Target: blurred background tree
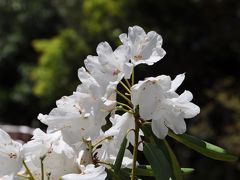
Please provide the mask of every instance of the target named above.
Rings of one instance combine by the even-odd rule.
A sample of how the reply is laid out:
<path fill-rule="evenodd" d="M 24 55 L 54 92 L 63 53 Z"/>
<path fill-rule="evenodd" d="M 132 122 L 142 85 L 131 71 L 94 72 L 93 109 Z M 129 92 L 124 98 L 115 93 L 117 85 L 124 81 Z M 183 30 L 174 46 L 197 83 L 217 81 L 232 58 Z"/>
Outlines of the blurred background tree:
<path fill-rule="evenodd" d="M 70 95 L 80 83 L 77 76 L 77 69 L 83 65 L 83 61 L 89 53 L 94 55 L 97 44 L 102 41 L 108 41 L 114 49 L 119 43 L 118 35 L 123 32 L 127 32 L 128 26 L 141 25 L 146 31 L 154 30 L 163 36 L 164 42 L 163 46 L 168 54 L 157 65 L 148 67 L 143 65 L 137 68 L 139 74 L 138 79 L 142 79 L 147 76 L 156 76 L 160 74 L 168 74 L 173 77 L 179 73 L 186 72 L 186 79 L 183 87 L 178 91 L 183 91 L 185 86 L 194 93 L 194 102 L 201 106 L 201 114 L 196 118 L 187 122 L 190 133 L 227 148 L 236 154 L 240 155 L 240 33 L 240 0 L 186 0 L 180 1 L 170 0 L 166 1 L 160 0 L 70 0 L 37 0 L 33 1 L 15 0 L 0 0 L 0 123 L 28 125 L 35 127 L 40 125 L 36 118 L 39 112 L 48 113 L 55 105 L 55 101 L 64 95 Z M 176 148 L 180 161 L 183 165 L 196 167 L 197 171 L 187 178 L 192 179 L 222 179 L 231 180 L 240 178 L 240 167 L 239 162 L 234 164 L 221 163 L 210 160 L 188 151 L 177 143 Z"/>

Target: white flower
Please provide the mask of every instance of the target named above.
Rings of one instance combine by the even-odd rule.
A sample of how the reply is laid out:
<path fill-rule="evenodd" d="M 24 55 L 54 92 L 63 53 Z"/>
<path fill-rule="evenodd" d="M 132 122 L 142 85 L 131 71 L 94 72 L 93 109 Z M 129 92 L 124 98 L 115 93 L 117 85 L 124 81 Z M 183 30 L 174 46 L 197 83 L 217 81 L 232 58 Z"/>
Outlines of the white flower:
<path fill-rule="evenodd" d="M 78 73 L 79 77 L 82 83 L 78 87 L 76 91 L 70 96 L 65 96 L 56 102 L 57 107 L 52 110 L 48 115 L 39 114 L 38 119 L 44 124 L 48 125 L 48 132 L 54 132 L 60 130 L 62 133 L 64 140 L 71 145 L 77 143 L 83 138 L 93 138 L 98 137 L 102 126 L 106 123 L 105 118 L 109 113 L 116 105 L 116 94 L 110 86 L 116 86 L 116 84 L 110 83 L 108 87 L 104 89 L 102 86 L 101 87 L 92 75 L 84 69 L 86 68 L 79 68 Z"/>
<path fill-rule="evenodd" d="M 2 176 L 4 176 L 3 179 L 9 179 L 13 177 L 19 171 L 21 167 L 23 158 L 22 153 L 22 145 L 19 143 L 11 139 L 11 138 L 6 132 L 1 129 L 0 130 L 0 180 Z"/>
<path fill-rule="evenodd" d="M 116 142 L 113 136 L 113 139 L 106 140 L 101 143 L 101 148 L 100 148 L 96 150 L 98 159 L 101 161 L 112 164 L 114 164 L 116 160 L 118 153 L 120 149 L 120 146 L 121 142 L 117 142 L 119 143 L 117 145 Z M 130 168 L 132 165 L 133 158 L 131 152 L 127 149 L 125 149 L 125 151 L 122 163 L 122 167 L 126 167 Z"/>
<path fill-rule="evenodd" d="M 12 175 L 8 176 L 10 175 L 6 175 L 2 177 L 0 177 L 0 180 L 22 180 L 17 176 Z"/>
<path fill-rule="evenodd" d="M 120 134 L 120 138 L 116 139 L 119 135 L 115 133 L 117 132 L 113 130 L 112 131 L 108 133 L 103 133 L 102 131 L 98 137 L 94 139 L 88 138 L 89 139 L 84 139 L 76 145 L 76 149 L 78 149 L 78 155 L 77 162 L 79 169 L 80 169 L 82 173 L 88 165 L 91 164 L 99 165 L 98 161 L 104 162 L 107 163 L 114 164 L 118 154 L 122 140 Z M 132 163 L 132 156 L 131 152 L 127 149 L 126 148 L 122 164 L 123 167 L 131 167 Z M 117 140 L 121 140 L 121 142 L 117 142 Z M 100 165 L 102 165 L 101 162 Z"/>
<path fill-rule="evenodd" d="M 98 136 L 102 123 L 98 122 L 101 119 L 96 119 L 92 111 L 93 109 L 93 105 L 97 106 L 97 103 L 93 104 L 91 95 L 86 93 L 75 92 L 72 96 L 66 97 L 66 96 L 57 101 L 57 108 L 55 108 L 48 114 L 50 115 L 45 115 L 39 114 L 38 119 L 43 123 L 48 125 L 48 132 L 53 132 L 59 130 L 62 132 L 63 137 L 65 141 L 71 145 L 77 143 L 83 138 L 94 137 Z"/>
<path fill-rule="evenodd" d="M 112 127 L 107 131 L 105 133 L 106 136 L 113 136 L 113 139 L 116 147 L 120 148 L 121 143 L 126 135 L 127 135 L 127 138 L 132 145 L 134 145 L 134 132 L 132 131 L 129 132 L 130 129 L 135 129 L 135 119 L 133 115 L 134 114 L 126 113 L 122 114 L 124 115 L 117 115 L 117 114 L 110 118 L 110 120 L 112 123 Z M 139 136 L 139 141 L 141 141 L 141 139 L 140 135 L 143 135 L 142 131 L 140 129 Z M 139 149 L 142 150 L 142 145 L 141 146 L 140 144 Z"/>
<path fill-rule="evenodd" d="M 114 90 L 116 87 L 118 83 L 116 82 L 110 82 L 108 81 L 106 86 L 104 86 L 98 83 L 96 79 L 88 72 L 84 69 L 86 68 L 80 68 L 78 71 L 79 80 L 83 83 L 79 85 L 77 89 L 77 92 L 89 94 L 89 95 L 91 98 L 91 103 L 87 103 L 94 107 L 95 112 L 95 114 L 97 110 L 100 110 L 101 112 L 105 111 L 106 112 L 107 110 L 107 114 L 105 113 L 104 115 L 104 119 L 109 112 L 109 110 L 115 107 L 116 103 L 116 93 Z"/>
<path fill-rule="evenodd" d="M 135 66 L 143 63 L 148 65 L 152 65 L 162 59 L 166 53 L 162 48 L 162 38 L 160 35 L 153 31 L 151 31 L 146 34 L 144 30 L 141 27 L 137 26 L 132 26 L 134 27 L 129 27 L 128 31 L 128 35 L 124 33 L 119 36 L 119 37 L 123 44 L 129 46 L 130 48 L 130 57 L 131 61 Z"/>
<path fill-rule="evenodd" d="M 175 91 L 180 85 L 184 79 L 185 74 L 178 75 L 172 82 L 170 77 L 164 75 L 153 78 L 152 77 L 140 82 L 132 87 L 132 101 L 135 107 L 139 106 L 139 113 L 142 118 L 146 120 L 152 119 L 152 130 L 156 136 L 162 139 L 166 136 L 168 132 L 168 128 L 172 129 L 176 134 L 183 134 L 186 130 L 186 126 L 184 118 L 191 118 L 195 116 L 200 112 L 200 108 L 196 105 L 190 102 L 193 97 L 190 91 L 185 91 L 179 96 Z"/>
<path fill-rule="evenodd" d="M 156 109 L 157 104 L 161 103 L 162 99 L 166 98 L 164 97 L 165 93 L 170 89 L 171 85 L 171 78 L 168 76 L 163 75 L 155 78 L 151 77 L 143 81 L 139 81 L 139 83 L 133 86 L 132 89 L 131 99 L 133 104 L 135 107 L 139 104 L 139 113 L 142 118 L 146 120 L 148 120 L 152 119 L 152 113 L 157 110 Z"/>
<path fill-rule="evenodd" d="M 171 129 L 177 134 L 181 134 L 185 132 L 186 130 L 186 125 L 184 119 L 185 118 L 191 118 L 197 115 L 200 111 L 199 107 L 196 105 L 190 102 L 193 98 L 192 93 L 188 91 L 184 91 L 178 98 L 166 99 L 163 103 L 158 105 L 157 110 L 159 111 L 155 111 L 152 118 L 153 118 L 152 127 L 154 133 L 160 138 L 164 138 L 167 134 L 167 127 Z M 162 122 L 164 123 L 164 126 L 160 127 Z"/>
<path fill-rule="evenodd" d="M 97 180 L 104 180 L 107 176 L 107 174 L 105 170 L 105 167 L 102 166 L 96 167 L 92 164 L 88 164 L 90 165 L 87 165 L 85 170 L 80 174 L 67 174 L 61 177 L 62 180 L 94 180 L 92 179 Z"/>
<path fill-rule="evenodd" d="M 50 179 L 57 179 L 63 175 L 69 173 L 78 173 L 79 171 L 77 165 L 75 161 L 76 155 L 73 149 L 67 144 L 63 141 L 62 136 L 60 131 L 51 134 L 47 134 L 40 130 L 41 129 L 36 129 L 33 134 L 34 134 L 32 140 L 25 144 L 23 147 L 25 157 L 25 161 L 30 170 L 35 178 L 38 179 L 41 177 L 41 162 L 40 158 L 44 158 L 43 162 L 44 166 L 45 175 L 50 174 Z"/>
<path fill-rule="evenodd" d="M 78 166 L 81 171 L 83 171 L 88 164 L 92 164 L 93 163 L 93 159 L 91 149 L 89 146 L 93 145 L 91 144 L 91 140 L 89 139 L 87 140 L 84 141 L 86 142 L 81 143 L 79 148 L 79 152 L 77 160 Z M 88 141 L 88 145 L 87 143 Z"/>
<path fill-rule="evenodd" d="M 82 84 L 80 84 L 81 93 L 82 92 L 92 94 L 96 97 L 98 98 L 104 95 L 106 90 L 106 87 L 100 85 L 94 77 L 83 67 L 82 67 L 78 69 L 78 76 Z"/>
<path fill-rule="evenodd" d="M 103 42 L 99 44 L 97 48 L 97 52 L 98 56 L 89 56 L 84 61 L 86 68 L 97 81 L 101 86 L 106 87 L 110 84 L 108 83 L 111 82 L 119 81 L 124 77 L 129 80 L 132 70 L 132 65 L 133 64 L 129 63 L 129 59 L 128 54 L 129 54 L 129 50 L 128 46 L 120 45 L 114 52 L 108 43 L 107 42 Z"/>

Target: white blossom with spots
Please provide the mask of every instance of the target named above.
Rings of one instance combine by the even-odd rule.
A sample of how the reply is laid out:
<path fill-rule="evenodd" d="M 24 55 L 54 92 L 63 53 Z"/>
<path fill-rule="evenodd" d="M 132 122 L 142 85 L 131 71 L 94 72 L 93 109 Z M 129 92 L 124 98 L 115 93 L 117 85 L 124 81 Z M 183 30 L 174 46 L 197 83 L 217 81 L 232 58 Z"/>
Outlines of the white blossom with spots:
<path fill-rule="evenodd" d="M 13 179 L 17 172 L 21 169 L 23 157 L 22 154 L 22 145 L 19 143 L 11 139 L 11 138 L 4 130 L 0 129 L 0 180 L 1 178 L 6 179 Z"/>
<path fill-rule="evenodd" d="M 59 179 L 63 175 L 70 173 L 77 173 L 79 172 L 76 161 L 76 154 L 74 150 L 66 143 L 63 140 L 61 132 L 59 131 L 49 134 L 45 133 L 39 129 L 36 129 L 33 133 L 34 135 L 31 141 L 23 145 L 23 149 L 25 157 L 25 161 L 33 175 L 37 179 L 41 179 L 41 162 L 40 158 L 44 158 L 43 162 L 45 175 L 45 178 L 47 178 L 47 175 L 50 175 L 50 179 Z"/>
<path fill-rule="evenodd" d="M 47 132 L 50 133 L 59 130 L 62 132 L 63 137 L 66 142 L 72 146 L 77 143 L 83 138 L 87 139 L 89 137 L 93 139 L 99 136 L 100 131 L 102 126 L 106 123 L 105 118 L 109 113 L 116 105 L 116 94 L 110 86 L 106 89 L 99 85 L 99 84 L 92 75 L 83 68 L 80 68 L 78 72 L 79 78 L 81 80 L 82 84 L 79 85 L 76 91 L 70 96 L 65 96 L 56 102 L 57 107 L 52 110 L 48 115 L 39 114 L 38 118 L 40 121 L 48 126 Z"/>
<path fill-rule="evenodd" d="M 137 26 L 132 26 L 134 27 L 129 27 L 128 32 L 128 34 L 121 34 L 119 37 L 122 43 L 130 48 L 129 56 L 131 60 L 131 61 L 134 65 L 135 66 L 139 64 L 143 64 L 152 65 L 160 60 L 165 56 L 166 52 L 163 50 L 162 45 L 162 38 L 160 35 L 153 31 L 151 31 L 146 34 L 144 30 L 141 27 Z"/>
<path fill-rule="evenodd" d="M 191 118 L 195 116 L 200 112 L 200 108 L 196 105 L 190 102 L 193 98 L 192 93 L 188 91 L 184 91 L 180 96 L 175 91 L 181 84 L 185 78 L 185 74 L 179 74 L 172 82 L 170 76 L 162 75 L 155 78 L 151 77 L 145 80 L 140 82 L 132 87 L 132 91 L 131 100 L 135 107 L 139 106 L 139 113 L 142 118 L 146 120 L 152 120 L 152 129 L 154 133 L 157 137 L 162 139 L 166 136 L 168 132 L 168 128 L 172 129 L 176 134 L 183 134 L 186 130 L 186 126 L 184 118 Z"/>
<path fill-rule="evenodd" d="M 98 136 L 100 129 L 101 125 L 97 122 L 93 113 L 92 108 L 89 104 L 89 101 L 91 101 L 91 97 L 88 94 L 76 92 L 71 96 L 66 96 L 57 101 L 57 107 L 52 110 L 48 115 L 39 114 L 38 119 L 42 122 L 48 126 L 47 132 L 50 133 L 60 130 L 62 132 L 63 138 L 66 142 L 72 146 L 77 143 L 83 138 L 94 137 Z"/>
<path fill-rule="evenodd" d="M 86 68 L 102 87 L 106 88 L 109 84 L 110 82 L 114 82 L 119 81 L 124 77 L 127 79 L 129 79 L 132 72 L 132 66 L 133 66 L 129 61 L 129 47 L 124 45 L 119 46 L 114 52 L 110 46 L 107 42 L 103 42 L 99 44 L 97 48 L 97 52 L 98 56 L 88 56 L 84 61 Z"/>

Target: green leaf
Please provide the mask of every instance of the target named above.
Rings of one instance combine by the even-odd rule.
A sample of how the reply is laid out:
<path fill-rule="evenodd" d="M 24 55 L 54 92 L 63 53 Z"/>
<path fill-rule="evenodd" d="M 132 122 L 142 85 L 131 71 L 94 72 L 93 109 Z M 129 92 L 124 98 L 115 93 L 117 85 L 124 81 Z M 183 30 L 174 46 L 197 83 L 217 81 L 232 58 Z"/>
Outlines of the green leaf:
<path fill-rule="evenodd" d="M 109 169 L 105 169 L 107 170 L 107 175 L 106 180 L 113 180 L 111 179 L 117 180 L 121 180 L 121 176 L 120 178 L 119 174 L 114 173 L 113 170 Z"/>
<path fill-rule="evenodd" d="M 216 160 L 227 161 L 235 161 L 239 158 L 229 153 L 225 150 L 222 148 L 199 139 L 193 136 L 191 136 L 187 134 L 177 135 L 170 131 L 168 135 L 173 138 L 179 142 L 196 151 L 208 157 Z"/>
<path fill-rule="evenodd" d="M 145 141 L 152 142 L 150 143 L 155 143 L 155 140 L 154 135 L 151 128 L 151 123 L 146 123 L 142 125 L 141 128 L 144 134 Z"/>
<path fill-rule="evenodd" d="M 136 175 L 138 176 L 142 176 L 153 177 L 154 175 L 153 171 L 150 165 L 139 165 L 136 169 Z M 127 168 L 122 169 L 120 170 L 128 173 L 129 173 L 130 176 L 131 172 L 131 169 Z"/>
<path fill-rule="evenodd" d="M 153 171 L 150 165 L 139 165 L 136 169 L 136 175 L 139 176 L 153 177 L 154 175 Z M 185 175 L 189 174 L 195 171 L 195 169 L 191 168 L 181 168 L 181 172 L 184 176 Z M 129 174 L 130 176 L 131 170 L 132 169 L 126 168 L 120 170 L 123 172 L 125 172 Z"/>
<path fill-rule="evenodd" d="M 172 178 L 173 179 L 178 180 L 182 180 L 182 174 L 180 166 L 178 161 L 174 153 L 166 140 L 161 140 L 156 137 L 153 133 L 151 128 L 151 124 L 144 124 L 142 127 L 143 133 L 144 131 L 144 135 L 146 138 L 146 140 L 154 144 L 156 144 L 157 147 L 162 150 L 164 154 L 170 163 L 172 168 L 172 171 L 174 175 Z"/>
<path fill-rule="evenodd" d="M 126 136 L 125 136 L 121 144 L 120 149 L 117 156 L 114 166 L 114 172 L 117 174 L 120 170 L 122 163 L 122 162 L 124 155 L 128 140 L 127 140 Z"/>
<path fill-rule="evenodd" d="M 182 180 L 182 174 L 180 166 L 178 161 L 175 155 L 170 146 L 166 140 L 164 140 L 164 143 L 168 151 L 168 152 L 170 159 L 174 174 L 175 179 L 178 180 Z"/>
<path fill-rule="evenodd" d="M 136 170 L 136 175 L 139 176 L 154 176 L 153 170 L 152 169 L 150 165 L 141 165 L 137 167 Z"/>
<path fill-rule="evenodd" d="M 182 174 L 184 174 L 184 175 L 192 173 L 192 172 L 196 170 L 192 168 L 181 168 Z"/>
<path fill-rule="evenodd" d="M 143 152 L 144 154 L 151 166 L 154 174 L 157 180 L 169 180 L 170 177 L 173 177 L 171 165 L 165 155 L 162 150 L 157 147 L 156 145 L 149 143 L 144 143 Z"/>
<path fill-rule="evenodd" d="M 122 178 L 120 179 L 129 180 L 131 179 L 131 169 L 128 170 L 130 171 L 125 171 L 124 169 L 120 169 L 119 173 L 117 175 L 120 177 Z"/>

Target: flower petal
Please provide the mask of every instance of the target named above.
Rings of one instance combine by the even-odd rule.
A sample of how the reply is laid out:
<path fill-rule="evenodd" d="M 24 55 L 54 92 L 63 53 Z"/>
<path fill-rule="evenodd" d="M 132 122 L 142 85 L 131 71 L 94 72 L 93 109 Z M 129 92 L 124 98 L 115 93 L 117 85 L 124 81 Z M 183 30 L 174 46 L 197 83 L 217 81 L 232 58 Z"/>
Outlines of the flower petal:
<path fill-rule="evenodd" d="M 181 85 L 185 78 L 185 73 L 177 75 L 173 81 L 172 82 L 170 91 L 176 91 L 179 86 Z"/>
<path fill-rule="evenodd" d="M 153 133 L 159 138 L 162 139 L 164 139 L 168 133 L 168 129 L 164 123 L 164 119 L 160 118 L 158 119 L 153 119 L 152 121 L 152 125 L 151 125 Z"/>
<path fill-rule="evenodd" d="M 17 142 L 12 140 L 10 136 L 4 131 L 1 128 L 0 130 L 0 165 L 1 163 L 0 170 L 0 177 L 2 176 L 11 177 L 15 175 L 20 169 L 22 164 L 22 158 L 23 160 L 22 153 L 22 146 L 21 144 Z"/>

